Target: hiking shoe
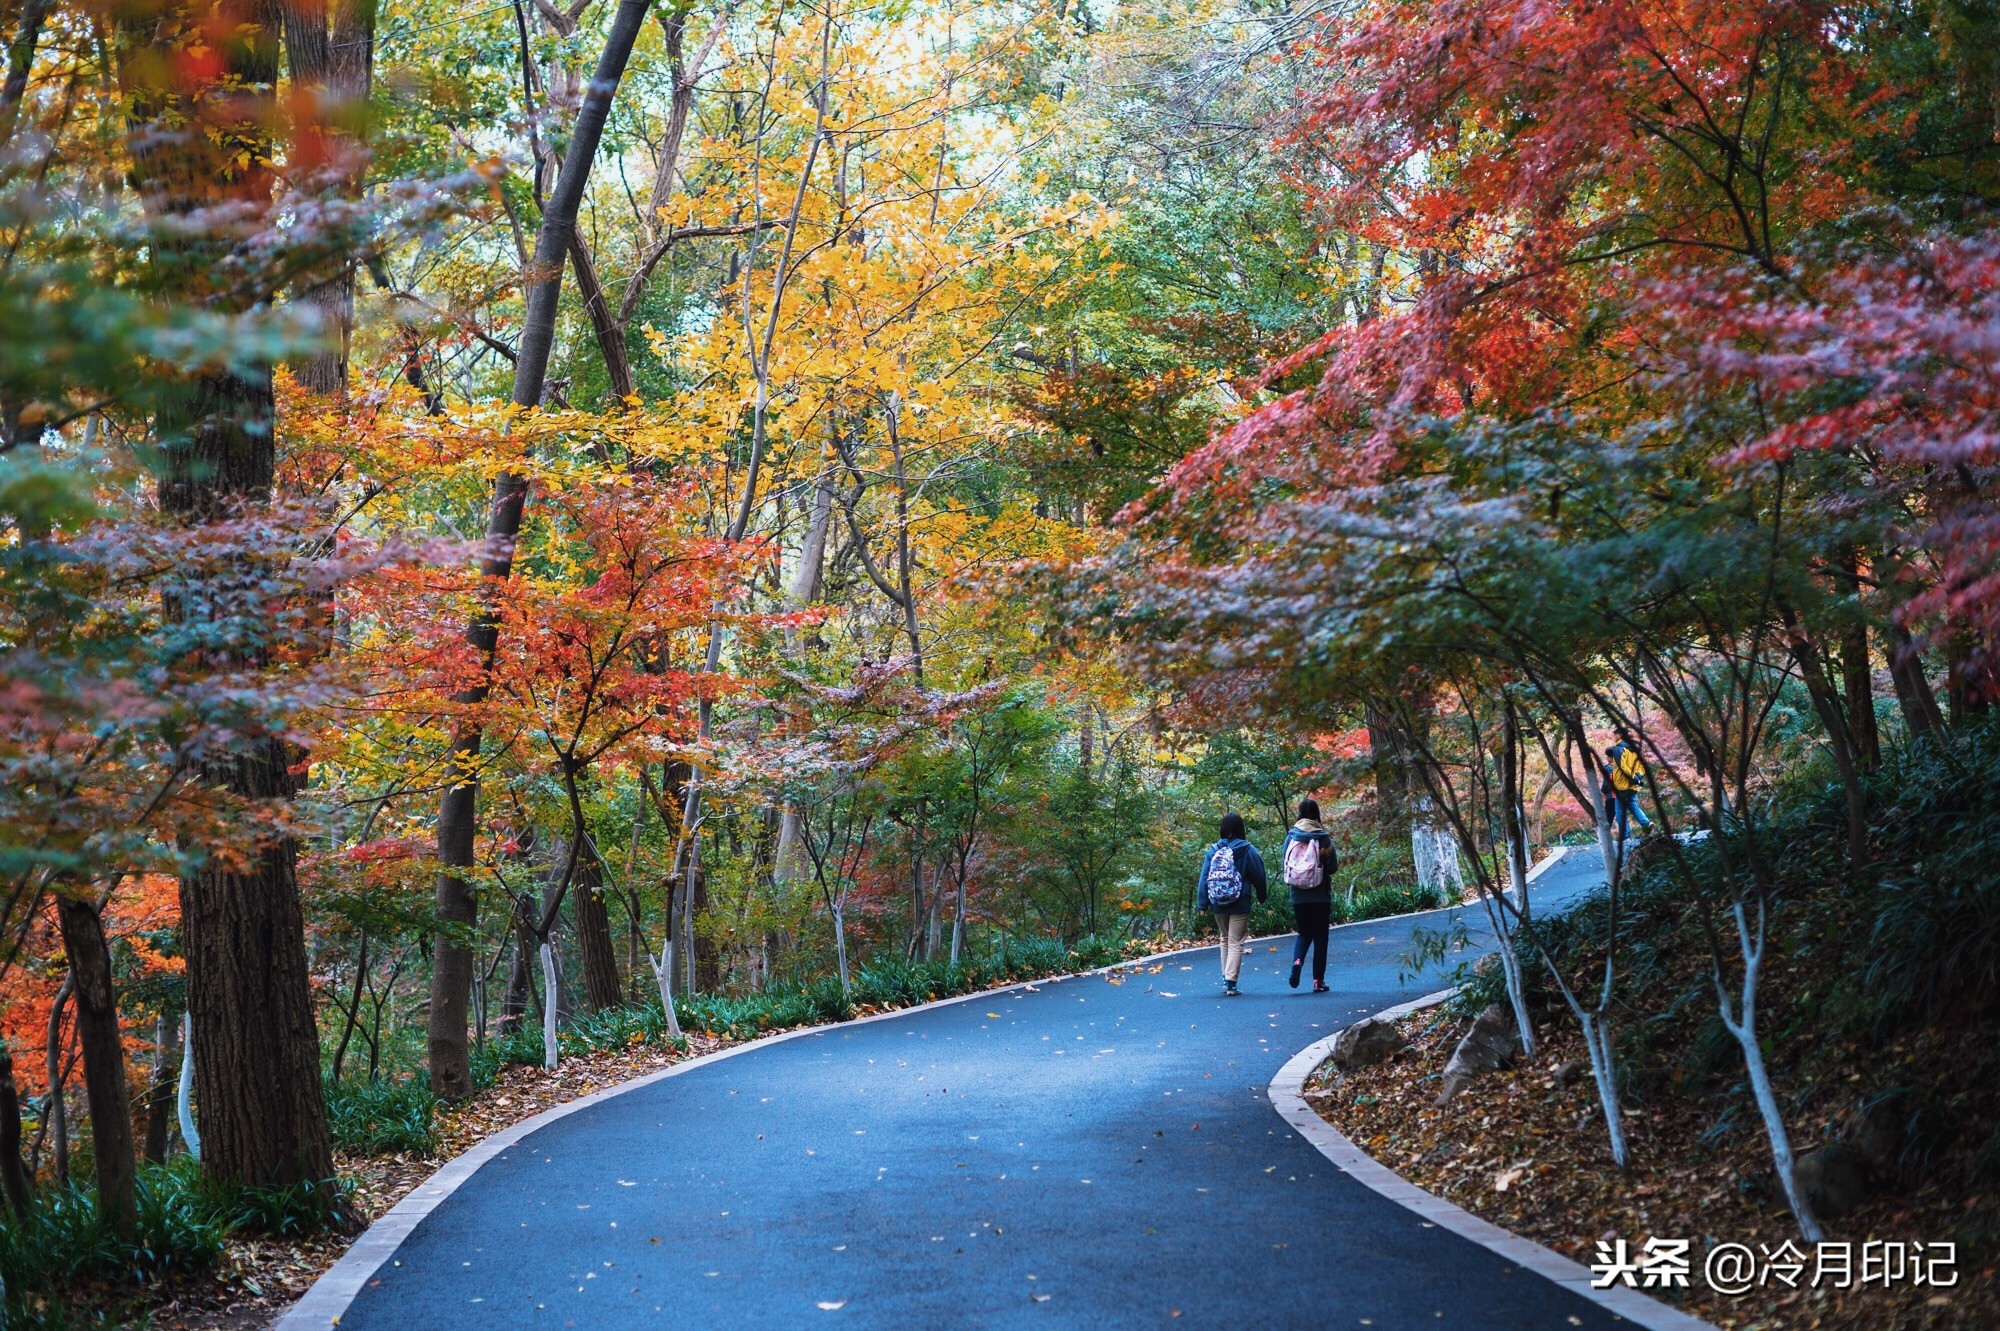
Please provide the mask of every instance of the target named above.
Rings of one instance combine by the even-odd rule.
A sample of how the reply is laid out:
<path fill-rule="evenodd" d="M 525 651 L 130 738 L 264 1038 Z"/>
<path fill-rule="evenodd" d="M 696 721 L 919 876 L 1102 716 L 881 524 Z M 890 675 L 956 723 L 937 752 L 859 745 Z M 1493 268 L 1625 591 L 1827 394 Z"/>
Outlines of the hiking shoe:
<path fill-rule="evenodd" d="M 1289 986 L 1295 989 L 1300 986 L 1302 962 L 1294 962 L 1291 969 L 1289 979 Z"/>
<path fill-rule="evenodd" d="M 1313 993 L 1326 993 L 1331 991 L 1329 987 L 1324 981 L 1315 981 L 1313 988 Z"/>
<path fill-rule="evenodd" d="M 1225 981 L 1224 996 L 1240 996 L 1241 992 L 1236 981 Z"/>

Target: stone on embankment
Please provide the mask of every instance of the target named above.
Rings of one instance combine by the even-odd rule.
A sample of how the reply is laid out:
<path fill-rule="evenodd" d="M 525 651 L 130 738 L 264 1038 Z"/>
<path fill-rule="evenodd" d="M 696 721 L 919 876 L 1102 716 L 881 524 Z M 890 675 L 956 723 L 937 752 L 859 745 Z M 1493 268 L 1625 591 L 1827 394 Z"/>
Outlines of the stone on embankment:
<path fill-rule="evenodd" d="M 1344 1071 L 1353 1071 L 1385 1061 L 1392 1056 L 1401 1045 L 1401 1038 L 1393 1023 L 1371 1017 L 1347 1027 L 1336 1037 L 1331 1056 L 1334 1065 Z"/>
<path fill-rule="evenodd" d="M 1849 1213 L 1866 1199 L 1870 1187 L 1867 1171 L 1859 1156 L 1846 1145 L 1836 1142 L 1809 1150 L 1797 1157 L 1794 1168 L 1797 1181 L 1814 1213 L 1821 1219 L 1836 1219 Z"/>
<path fill-rule="evenodd" d="M 1510 1062 L 1518 1047 L 1511 1019 L 1505 1010 L 1495 1004 L 1481 1012 L 1456 1048 L 1443 1073 L 1443 1083 L 1437 1102 L 1440 1106 L 1455 1097 L 1474 1077 L 1499 1070 Z"/>

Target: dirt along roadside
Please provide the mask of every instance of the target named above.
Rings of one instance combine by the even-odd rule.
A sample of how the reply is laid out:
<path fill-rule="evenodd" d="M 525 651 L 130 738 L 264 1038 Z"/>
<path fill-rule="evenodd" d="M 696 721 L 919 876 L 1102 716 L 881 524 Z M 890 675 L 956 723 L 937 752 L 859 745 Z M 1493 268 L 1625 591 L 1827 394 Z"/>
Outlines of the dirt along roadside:
<path fill-rule="evenodd" d="M 1623 1174 L 1612 1165 L 1581 1039 L 1566 1022 L 1543 1027 L 1538 1057 L 1475 1079 L 1444 1106 L 1437 1103 L 1445 1066 L 1469 1023 L 1440 1005 L 1399 1019 L 1397 1050 L 1387 1061 L 1345 1072 L 1325 1063 L 1306 1084 L 1306 1101 L 1357 1146 L 1419 1188 L 1588 1266 L 1600 1258 L 1599 1245 L 1624 1241 L 1635 1259 L 1649 1239 L 1690 1240 L 1691 1276 L 1686 1289 L 1654 1288 L 1644 1291 L 1724 1328 L 1957 1329 L 2000 1327 L 2000 1289 L 1990 1245 L 1958 1243 L 1951 1269 L 1932 1268 L 1939 1283 L 1919 1283 L 1908 1266 L 1909 1247 L 1950 1238 L 1995 1202 L 1972 1182 L 1944 1173 L 1910 1193 L 1875 1196 L 1828 1228 L 1852 1260 L 1851 1278 L 1840 1288 L 1836 1245 L 1822 1274 L 1813 1245 L 1803 1244 L 1772 1178 L 1764 1138 L 1752 1118 L 1717 1132 L 1713 1105 L 1665 1095 L 1629 1107 L 1625 1118 L 1633 1165 Z M 1767 1272 L 1743 1294 L 1720 1294 L 1704 1281 L 1704 1255 L 1719 1244 L 1744 1243 L 1753 1254 L 1778 1253 L 1788 1241 L 1804 1252 L 1801 1269 L 1786 1283 L 1787 1260 L 1758 1262 Z M 1905 1268 L 1893 1279 L 1860 1284 L 1866 1255 L 1893 1267 L 1898 1243 Z M 1943 1051 L 1905 1048 L 1888 1052 L 1918 1063 Z"/>

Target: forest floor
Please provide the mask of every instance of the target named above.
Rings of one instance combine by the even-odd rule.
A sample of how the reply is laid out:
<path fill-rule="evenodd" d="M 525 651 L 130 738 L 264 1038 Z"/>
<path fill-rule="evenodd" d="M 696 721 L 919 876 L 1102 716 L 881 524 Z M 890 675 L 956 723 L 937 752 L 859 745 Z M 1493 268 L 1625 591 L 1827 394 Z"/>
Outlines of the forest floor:
<path fill-rule="evenodd" d="M 1863 1242 L 1958 1242 L 1955 1287 L 1932 1287 L 1907 1281 L 1864 1288 L 1811 1288 L 1811 1258 L 1795 1289 L 1774 1281 L 1734 1298 L 1713 1291 L 1702 1278 L 1706 1243 L 1782 1244 L 1798 1234 L 1771 1177 L 1767 1145 L 1753 1114 L 1738 1112 L 1730 1130 L 1718 1131 L 1714 1103 L 1693 1095 L 1658 1094 L 1627 1107 L 1626 1126 L 1633 1166 L 1622 1176 L 1609 1164 L 1604 1127 L 1579 1034 L 1567 1020 L 1542 1027 L 1538 1057 L 1473 1081 L 1445 1107 L 1435 1104 L 1442 1071 L 1466 1025 L 1438 1007 L 1398 1022 L 1405 1044 L 1391 1060 L 1348 1074 L 1325 1065 L 1308 1084 L 1307 1098 L 1326 1119 L 1379 1162 L 1438 1197 L 1589 1266 L 1599 1241 L 1625 1240 L 1635 1257 L 1648 1237 L 1692 1240 L 1693 1272 L 1683 1308 L 1724 1328 L 1809 1329 L 2000 1328 L 2000 1281 L 1995 1280 L 1994 1216 L 2000 1204 L 1972 1157 L 1980 1135 L 1969 1132 L 1939 1156 L 1920 1185 L 1902 1193 L 1883 1191 L 1828 1226 L 1836 1240 L 1852 1241 L 1857 1282 Z M 1939 1080 L 1992 1089 L 2000 1075 L 1988 1042 L 1971 1030 L 1921 1033 L 1870 1048 L 1831 1042 L 1807 1053 L 1787 1084 L 1838 1087 L 1921 1085 Z M 1795 1124 L 1799 1150 L 1814 1144 L 1806 1129 Z"/>

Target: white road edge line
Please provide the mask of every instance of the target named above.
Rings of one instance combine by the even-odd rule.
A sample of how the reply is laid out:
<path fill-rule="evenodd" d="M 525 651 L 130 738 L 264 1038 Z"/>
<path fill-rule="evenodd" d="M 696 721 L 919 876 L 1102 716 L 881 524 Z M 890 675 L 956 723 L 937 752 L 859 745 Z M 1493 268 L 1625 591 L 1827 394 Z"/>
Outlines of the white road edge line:
<path fill-rule="evenodd" d="M 1001 996 L 1013 991 L 1142 966 L 1168 958 L 1211 950 L 1216 945 L 1204 943 L 1077 972 L 983 990 L 847 1020 L 775 1033 L 645 1074 L 560 1105 L 494 1133 L 446 1163 L 376 1220 L 274 1325 L 274 1331 L 318 1331 L 335 1326 L 375 1272 L 388 1261 L 419 1223 L 472 1177 L 485 1163 L 541 1128 L 598 1103 L 706 1065 L 781 1042 L 866 1023 L 898 1019 L 927 1010 Z M 1337 928 L 1357 928 L 1464 907 L 1466 902 L 1443 907 L 1374 918 Z M 1562 856 L 1568 847 L 1559 847 L 1530 871 L 1530 882 Z M 1293 936 L 1281 934 L 1246 940 L 1246 944 Z"/>
<path fill-rule="evenodd" d="M 1362 1150 L 1311 1107 L 1304 1098 L 1304 1084 L 1331 1053 L 1339 1031 L 1306 1047 L 1283 1065 L 1270 1084 L 1268 1094 L 1276 1113 L 1339 1169 L 1378 1194 L 1432 1223 L 1568 1290 L 1647 1331 L 1717 1331 L 1712 1325 L 1622 1285 L 1598 1290 L 1589 1269 L 1537 1243 L 1499 1227 L 1406 1181 Z M 1447 988 L 1378 1012 L 1373 1019 L 1392 1021 L 1448 1000 L 1456 990 Z M 1559 858 L 1561 849 L 1536 866 L 1531 879 Z"/>

